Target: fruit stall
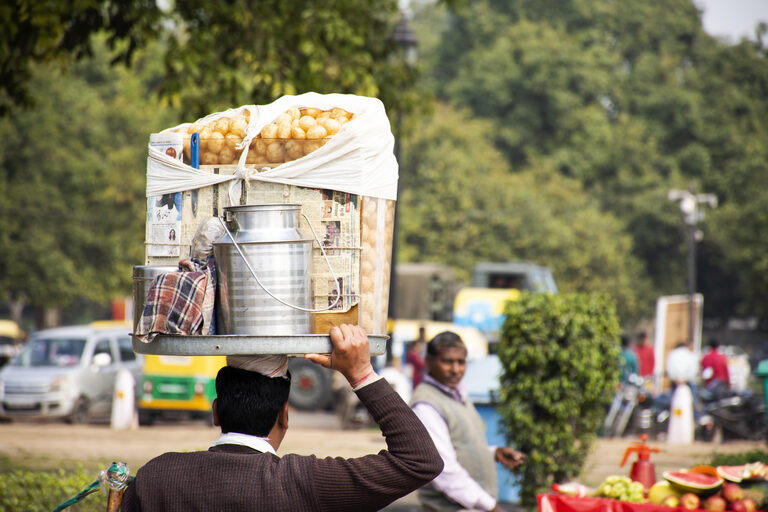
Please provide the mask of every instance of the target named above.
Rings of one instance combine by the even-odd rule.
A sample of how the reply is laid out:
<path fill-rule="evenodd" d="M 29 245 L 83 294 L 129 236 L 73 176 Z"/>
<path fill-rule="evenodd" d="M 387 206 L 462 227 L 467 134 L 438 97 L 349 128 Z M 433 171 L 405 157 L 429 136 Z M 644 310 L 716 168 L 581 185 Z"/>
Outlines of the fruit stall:
<path fill-rule="evenodd" d="M 598 487 L 593 489 L 576 482 L 554 484 L 551 493 L 538 495 L 538 507 L 540 512 L 673 512 L 682 512 L 694 510 L 748 512 L 765 511 L 768 504 L 768 465 L 759 462 L 738 466 L 697 466 L 690 468 L 664 472 L 661 479 L 649 485 L 629 477 L 616 475 L 607 477 Z M 642 480 L 649 475 L 633 466 L 632 476 Z"/>

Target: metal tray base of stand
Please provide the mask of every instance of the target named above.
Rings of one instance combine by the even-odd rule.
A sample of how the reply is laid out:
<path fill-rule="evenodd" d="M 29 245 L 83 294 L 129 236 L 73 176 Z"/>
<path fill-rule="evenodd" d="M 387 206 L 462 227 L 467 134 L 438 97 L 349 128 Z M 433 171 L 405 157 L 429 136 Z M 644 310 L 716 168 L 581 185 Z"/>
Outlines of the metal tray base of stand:
<path fill-rule="evenodd" d="M 332 347 L 330 336 L 321 334 L 260 336 L 252 335 L 219 335 L 203 336 L 171 335 L 159 334 L 152 341 L 146 344 L 133 335 L 133 349 L 136 353 L 154 355 L 205 356 L 228 355 L 268 355 L 283 354 L 291 356 L 302 356 L 307 353 L 330 354 Z M 376 356 L 386 353 L 386 343 L 390 336 L 384 335 L 369 334 L 370 354 Z"/>

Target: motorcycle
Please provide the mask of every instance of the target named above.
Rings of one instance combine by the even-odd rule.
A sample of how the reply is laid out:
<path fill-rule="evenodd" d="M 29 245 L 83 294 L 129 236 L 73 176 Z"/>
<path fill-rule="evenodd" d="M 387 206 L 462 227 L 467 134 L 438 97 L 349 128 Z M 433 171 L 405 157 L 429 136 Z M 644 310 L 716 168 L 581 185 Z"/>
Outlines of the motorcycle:
<path fill-rule="evenodd" d="M 651 386 L 651 380 L 632 375 L 629 380 L 615 395 L 603 425 L 603 436 L 608 437 L 619 437 L 630 434 L 635 435 L 647 434 L 649 439 L 662 440 L 666 439 L 671 406 L 672 392 L 668 391 L 655 396 L 650 392 Z M 717 432 L 714 417 L 706 412 L 696 414 L 695 432 L 694 439 L 704 441 L 711 441 Z M 701 406 L 696 406 L 700 410 Z"/>
<path fill-rule="evenodd" d="M 732 391 L 722 382 L 714 381 L 711 385 L 699 387 L 696 396 L 696 418 L 694 439 L 706 442 L 721 442 L 738 439 L 753 440 L 765 440 L 768 433 L 768 420 L 764 403 L 761 397 L 749 391 L 739 392 Z M 661 439 L 665 438 L 670 412 L 671 392 L 666 392 L 654 398 L 654 438 Z"/>
<path fill-rule="evenodd" d="M 650 433 L 652 426 L 652 418 L 650 414 L 650 405 L 652 397 L 650 391 L 650 380 L 645 379 L 633 373 L 615 395 L 610 406 L 603 424 L 603 436 L 608 437 L 620 437 L 629 433 L 637 434 Z"/>
<path fill-rule="evenodd" d="M 704 413 L 713 418 L 713 440 L 725 441 L 739 439 L 758 441 L 766 440 L 768 432 L 768 421 L 765 404 L 762 397 L 748 390 L 740 392 L 731 391 L 725 384 L 714 380 L 714 384 L 702 387 L 699 394 Z"/>
<path fill-rule="evenodd" d="M 653 405 L 650 413 L 652 420 L 652 430 L 650 437 L 656 440 L 662 441 L 666 439 L 668 428 L 668 422 L 671 412 L 672 391 L 667 391 L 656 396 L 653 400 Z M 715 434 L 714 418 L 708 414 L 700 412 L 700 405 L 698 403 L 693 406 L 699 412 L 695 412 L 694 439 L 698 441 L 711 442 Z"/>

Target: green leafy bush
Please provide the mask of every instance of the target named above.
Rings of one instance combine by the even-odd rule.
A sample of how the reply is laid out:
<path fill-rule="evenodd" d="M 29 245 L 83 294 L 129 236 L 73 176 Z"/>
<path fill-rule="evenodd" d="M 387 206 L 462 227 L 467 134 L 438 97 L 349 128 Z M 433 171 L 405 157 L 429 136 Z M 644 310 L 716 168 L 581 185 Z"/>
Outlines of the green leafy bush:
<path fill-rule="evenodd" d="M 503 368 L 499 412 L 506 429 L 507 440 L 529 456 L 523 470 L 521 496 L 523 506 L 534 506 L 537 493 L 548 490 L 552 484 L 578 475 L 603 419 L 617 382 L 618 371 L 620 330 L 613 300 L 606 295 L 586 294 L 533 294 L 523 293 L 518 300 L 507 303 L 498 354 Z"/>
<path fill-rule="evenodd" d="M 96 474 L 87 471 L 80 466 L 74 471 L 67 471 L 60 469 L 55 472 L 16 470 L 5 473 L 0 473 L 0 511 L 49 512 L 65 501 L 75 496 L 84 489 L 96 479 Z M 98 491 L 66 509 L 67 512 L 103 512 L 106 508 L 107 499 L 102 492 Z"/>
<path fill-rule="evenodd" d="M 755 462 L 761 462 L 768 465 L 768 452 L 763 450 L 755 449 L 747 452 L 724 454 L 716 454 L 709 463 L 711 466 L 733 466 L 742 465 Z"/>

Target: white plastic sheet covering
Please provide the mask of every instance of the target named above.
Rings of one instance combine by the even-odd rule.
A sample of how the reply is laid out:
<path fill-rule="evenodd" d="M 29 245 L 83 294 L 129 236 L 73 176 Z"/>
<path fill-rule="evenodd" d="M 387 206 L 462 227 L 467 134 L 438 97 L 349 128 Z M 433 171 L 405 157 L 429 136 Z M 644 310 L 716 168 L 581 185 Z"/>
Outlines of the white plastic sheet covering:
<path fill-rule="evenodd" d="M 195 169 L 150 147 L 147 168 L 147 197 L 157 196 L 205 187 L 230 181 L 229 194 L 230 204 L 239 204 L 241 181 L 259 180 L 313 188 L 328 189 L 391 200 L 397 200 L 398 163 L 393 153 L 394 140 L 383 104 L 379 99 L 352 95 L 308 93 L 296 96 L 283 96 L 271 104 L 260 106 L 250 105 L 210 115 L 198 121 L 207 122 L 248 108 L 251 114 L 237 171 L 234 175 L 219 175 Z M 272 169 L 245 169 L 247 151 L 251 141 L 264 127 L 290 108 L 295 107 L 311 107 L 328 110 L 337 106 L 357 115 L 354 119 L 344 125 L 324 146 L 301 158 L 284 163 Z M 174 131 L 190 124 L 184 124 L 164 131 Z"/>

